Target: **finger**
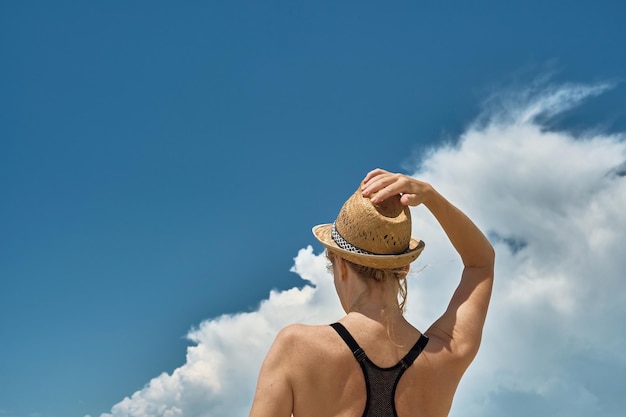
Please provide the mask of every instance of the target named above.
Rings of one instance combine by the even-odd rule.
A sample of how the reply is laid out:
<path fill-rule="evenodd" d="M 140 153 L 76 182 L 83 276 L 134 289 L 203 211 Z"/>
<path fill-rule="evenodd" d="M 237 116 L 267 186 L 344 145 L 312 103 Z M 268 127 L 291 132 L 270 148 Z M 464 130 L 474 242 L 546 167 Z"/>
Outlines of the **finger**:
<path fill-rule="evenodd" d="M 371 198 L 372 202 L 376 203 L 381 202 L 390 197 L 396 195 L 401 194 L 401 187 L 398 187 L 398 179 L 393 177 L 388 177 L 383 180 L 385 181 L 380 181 L 376 184 L 377 188 L 373 188 L 371 192 L 376 194 Z"/>
<path fill-rule="evenodd" d="M 416 206 L 420 204 L 421 202 L 416 194 L 403 194 L 400 199 L 401 204 L 405 205 L 406 206 Z"/>
<path fill-rule="evenodd" d="M 378 192 L 393 183 L 394 179 L 393 174 L 387 173 L 383 174 L 380 174 L 372 178 L 365 184 L 365 188 L 362 189 L 363 193 L 366 197 Z"/>
<path fill-rule="evenodd" d="M 362 184 L 367 184 L 370 180 L 380 175 L 390 173 L 380 168 L 376 168 L 368 173 L 364 179 Z"/>
<path fill-rule="evenodd" d="M 401 174 L 391 174 L 384 180 L 384 187 L 381 187 L 376 193 L 376 195 L 372 198 L 372 202 L 376 203 L 384 200 L 394 195 L 413 194 L 416 192 L 410 178 Z M 410 197 L 407 197 L 411 203 L 414 200 Z"/>

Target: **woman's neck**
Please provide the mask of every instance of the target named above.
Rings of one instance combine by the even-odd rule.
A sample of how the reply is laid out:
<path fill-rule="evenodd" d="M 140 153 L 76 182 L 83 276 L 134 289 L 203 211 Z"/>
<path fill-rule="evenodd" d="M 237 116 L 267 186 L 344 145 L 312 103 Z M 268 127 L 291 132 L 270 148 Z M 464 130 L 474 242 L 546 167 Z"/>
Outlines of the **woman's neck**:
<path fill-rule="evenodd" d="M 403 313 L 399 306 L 397 298 L 397 289 L 386 283 L 370 283 L 367 288 L 363 289 L 360 294 L 355 294 L 355 300 L 348 313 L 352 312 L 357 313 L 379 322 L 389 322 L 389 320 L 396 320 L 403 317 Z"/>

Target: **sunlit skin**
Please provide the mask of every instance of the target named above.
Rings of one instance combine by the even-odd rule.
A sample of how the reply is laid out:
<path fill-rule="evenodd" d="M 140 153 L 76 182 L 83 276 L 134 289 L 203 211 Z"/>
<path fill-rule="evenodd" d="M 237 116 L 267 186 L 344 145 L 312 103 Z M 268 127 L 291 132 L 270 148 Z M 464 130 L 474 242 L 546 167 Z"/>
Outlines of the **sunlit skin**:
<path fill-rule="evenodd" d="M 494 263 L 494 250 L 484 235 L 467 216 L 449 202 L 429 184 L 404 175 L 377 169 L 367 174 L 362 184 L 362 194 L 377 203 L 400 193 L 402 204 L 414 206 L 424 204 L 435 217 L 461 257 L 464 267 L 459 284 L 445 312 L 425 333 L 431 339 L 424 351 L 401 378 L 396 391 L 395 406 L 399 417 L 442 417 L 448 415 L 458 383 L 478 351 L 492 288 Z M 366 394 L 363 373 L 352 353 L 329 325 L 313 326 L 295 324 L 287 327 L 278 334 L 263 363 L 250 415 L 254 417 L 332 417 L 361 417 L 365 408 Z M 337 295 L 346 315 L 339 320 L 348 330 L 374 363 L 381 367 L 393 366 L 404 356 L 420 336 L 420 332 L 405 319 L 398 304 L 396 284 L 388 280 L 381 282 L 363 279 L 341 258 L 331 253 L 332 269 Z"/>

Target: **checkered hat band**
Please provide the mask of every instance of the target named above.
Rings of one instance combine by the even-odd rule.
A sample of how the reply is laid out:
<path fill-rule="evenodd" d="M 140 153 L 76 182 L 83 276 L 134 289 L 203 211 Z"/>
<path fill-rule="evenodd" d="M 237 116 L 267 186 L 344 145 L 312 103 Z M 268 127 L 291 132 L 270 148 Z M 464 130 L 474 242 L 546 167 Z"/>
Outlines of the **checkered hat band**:
<path fill-rule="evenodd" d="M 353 245 L 341 236 L 336 229 L 335 223 L 333 223 L 331 233 L 332 238 L 339 247 L 350 252 L 361 254 L 370 255 L 374 255 L 374 253 L 369 252 L 359 248 Z"/>

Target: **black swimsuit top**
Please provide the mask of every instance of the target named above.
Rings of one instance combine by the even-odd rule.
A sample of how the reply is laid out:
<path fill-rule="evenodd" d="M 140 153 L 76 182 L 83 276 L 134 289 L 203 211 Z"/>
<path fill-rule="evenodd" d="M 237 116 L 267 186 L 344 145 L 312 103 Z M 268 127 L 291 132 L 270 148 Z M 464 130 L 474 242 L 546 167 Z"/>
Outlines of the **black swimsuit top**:
<path fill-rule="evenodd" d="M 394 398 L 396 389 L 401 376 L 413 363 L 418 356 L 423 350 L 428 342 L 428 337 L 422 334 L 418 340 L 408 353 L 394 366 L 387 368 L 381 368 L 373 363 L 343 325 L 339 323 L 333 323 L 332 326 L 348 346 L 359 363 L 364 374 L 366 386 L 367 398 L 363 417 L 397 417 Z"/>

